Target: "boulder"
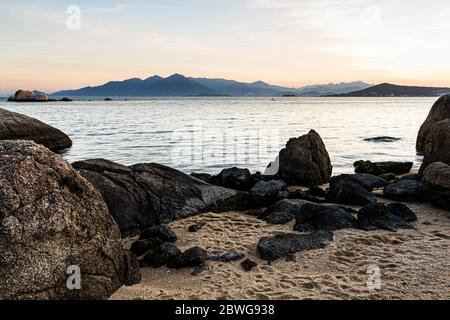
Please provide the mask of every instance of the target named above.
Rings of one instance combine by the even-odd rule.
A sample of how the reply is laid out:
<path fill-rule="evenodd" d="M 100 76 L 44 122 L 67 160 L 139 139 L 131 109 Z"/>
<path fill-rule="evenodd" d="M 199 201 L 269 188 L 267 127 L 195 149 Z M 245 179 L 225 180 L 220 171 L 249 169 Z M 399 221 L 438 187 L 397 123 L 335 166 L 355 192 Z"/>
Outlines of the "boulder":
<path fill-rule="evenodd" d="M 31 91 L 23 90 L 19 90 L 14 94 L 13 101 L 18 102 L 30 102 L 35 101 L 35 96 L 33 92 Z"/>
<path fill-rule="evenodd" d="M 140 262 L 140 266 L 144 268 L 147 267 L 159 268 L 165 265 L 174 259 L 181 255 L 181 251 L 172 243 L 164 243 L 148 251 Z"/>
<path fill-rule="evenodd" d="M 242 169 L 234 167 L 235 168 L 223 169 L 219 175 L 215 177 L 214 183 L 225 188 L 244 191 L 248 191 L 255 183 L 249 170 L 247 169 Z"/>
<path fill-rule="evenodd" d="M 301 200 L 289 199 L 285 199 L 278 202 L 263 212 L 259 217 L 270 224 L 286 224 L 293 220 L 297 212 L 299 212 L 304 205 L 311 202 Z"/>
<path fill-rule="evenodd" d="M 38 144 L 42 144 L 51 150 L 56 151 L 68 148 L 72 146 L 72 142 L 68 136 L 59 130 L 48 125 L 36 119 L 0 108 L 0 140 L 31 140 Z"/>
<path fill-rule="evenodd" d="M 413 164 L 412 162 L 395 162 L 391 161 L 387 162 L 374 162 L 361 160 L 354 163 L 355 173 L 365 173 L 374 175 L 378 176 L 389 173 L 398 174 L 396 175 L 406 174 L 410 172 L 412 168 Z"/>
<path fill-rule="evenodd" d="M 274 261 L 283 258 L 292 259 L 292 256 L 299 252 L 325 248 L 327 242 L 333 240 L 333 233 L 326 231 L 320 231 L 309 234 L 281 234 L 271 237 L 265 237 L 260 240 L 257 246 L 258 251 L 262 259 L 269 261 Z"/>
<path fill-rule="evenodd" d="M 329 202 L 340 204 L 355 205 L 365 205 L 371 203 L 376 203 L 377 201 L 376 197 L 370 192 L 359 184 L 349 179 L 343 179 L 343 180 L 333 184 L 330 189 L 325 199 Z"/>
<path fill-rule="evenodd" d="M 350 211 L 340 207 L 315 204 L 311 203 L 308 203 L 303 205 L 299 211 L 295 213 L 296 222 L 294 228 L 295 231 L 303 232 L 307 232 L 320 230 L 333 231 L 348 228 L 354 228 L 358 223 Z"/>
<path fill-rule="evenodd" d="M 249 196 L 249 206 L 253 208 L 267 207 L 271 205 L 278 200 L 279 200 L 278 196 L 280 192 L 286 190 L 287 186 L 285 182 L 281 180 L 274 180 L 270 181 L 260 181 L 256 183 L 254 187 L 250 189 Z"/>
<path fill-rule="evenodd" d="M 332 173 L 332 167 L 329 155 L 321 138 L 316 131 L 312 130 L 307 134 L 298 138 L 289 139 L 285 149 L 281 150 L 279 154 L 279 168 L 277 176 L 291 185 L 315 186 L 328 183 Z"/>
<path fill-rule="evenodd" d="M 377 176 L 371 174 L 363 173 L 357 174 L 344 174 L 332 177 L 330 181 L 330 188 L 335 186 L 338 183 L 342 181 L 350 181 L 358 184 L 364 188 L 371 193 L 374 189 L 383 188 L 389 183 L 387 181 Z"/>
<path fill-rule="evenodd" d="M 157 240 L 158 240 L 162 242 L 175 242 L 179 239 L 175 233 L 169 226 L 162 224 L 163 225 L 158 225 L 150 227 L 141 231 L 139 240 L 147 239 L 146 240 L 150 239 Z"/>
<path fill-rule="evenodd" d="M 248 193 L 242 192 L 211 185 L 171 168 L 156 164 L 139 164 L 128 167 L 105 160 L 100 159 L 79 162 L 72 164 L 77 170 L 100 191 L 112 215 L 116 220 L 121 230 L 124 235 L 132 235 L 139 234 L 141 230 L 160 224 L 169 223 L 173 221 L 206 212 L 220 212 L 244 209 L 247 205 Z"/>
<path fill-rule="evenodd" d="M 416 146 L 418 153 L 422 154 L 425 150 L 425 143 L 428 137 L 428 135 L 433 125 L 443 120 L 450 119 L 450 95 L 444 95 L 436 101 L 432 107 L 430 112 L 427 118 L 420 128 L 417 139 Z"/>
<path fill-rule="evenodd" d="M 425 170 L 422 181 L 423 183 L 424 191 L 428 200 L 433 206 L 444 209 L 450 210 L 450 166 L 443 163 L 434 163 L 428 166 Z"/>
<path fill-rule="evenodd" d="M 411 175 L 402 178 L 397 181 L 391 183 L 387 185 L 384 189 L 384 196 L 391 200 L 403 202 L 425 202 L 425 195 L 422 184 L 421 180 L 421 176 L 417 175 Z"/>
<path fill-rule="evenodd" d="M 358 224 L 361 229 L 368 231 L 379 230 L 379 229 L 391 231 L 396 231 L 401 228 L 404 229 L 412 229 L 413 227 L 406 221 L 399 216 L 391 213 L 389 209 L 386 205 L 382 204 L 369 204 L 361 209 L 357 214 L 358 220 Z M 392 210 L 392 206 L 390 209 Z"/>
<path fill-rule="evenodd" d="M 147 252 L 165 243 L 158 239 L 145 239 L 143 240 L 138 240 L 134 242 L 131 246 L 130 251 L 134 253 L 137 257 L 140 257 Z"/>
<path fill-rule="evenodd" d="M 207 258 L 207 252 L 203 249 L 199 247 L 194 247 L 187 250 L 186 251 L 170 260 L 167 265 L 170 268 L 174 269 L 178 269 L 190 267 L 194 267 L 202 265 L 206 262 Z"/>
<path fill-rule="evenodd" d="M 97 190 L 60 157 L 47 149 L 30 141 L 0 141 L 0 248 L 0 299 L 106 299 L 124 284 L 136 280 L 140 276 L 132 274 L 136 271 L 131 253 L 124 251 L 118 226 L 108 212 L 108 208 Z M 69 275 L 78 270 L 81 276 L 81 290 L 70 290 L 67 286 Z"/>
<path fill-rule="evenodd" d="M 306 191 L 299 190 L 295 190 L 295 191 L 288 192 L 286 199 L 294 199 L 303 200 L 315 203 L 324 203 L 326 200 L 322 197 L 312 195 L 311 191 L 310 190 Z"/>
<path fill-rule="evenodd" d="M 423 150 L 424 156 L 423 162 L 420 169 L 419 173 L 422 174 L 429 165 L 436 162 L 446 163 L 444 164 L 450 165 L 450 120 L 448 119 L 436 123 L 431 127 L 428 133 Z"/>
<path fill-rule="evenodd" d="M 417 221 L 417 216 L 409 207 L 404 204 L 400 203 L 391 203 L 386 206 L 389 212 L 389 213 L 399 217 L 408 222 L 413 222 Z"/>

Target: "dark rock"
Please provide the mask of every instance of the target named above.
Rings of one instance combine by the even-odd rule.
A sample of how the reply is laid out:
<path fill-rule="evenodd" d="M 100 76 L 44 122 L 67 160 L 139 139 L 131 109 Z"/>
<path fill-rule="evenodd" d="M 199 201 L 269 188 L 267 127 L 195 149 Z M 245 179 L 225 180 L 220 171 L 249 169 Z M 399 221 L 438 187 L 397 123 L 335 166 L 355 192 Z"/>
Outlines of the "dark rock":
<path fill-rule="evenodd" d="M 368 138 L 364 139 L 364 141 L 371 142 L 395 142 L 400 140 L 402 139 L 394 137 L 386 136 L 378 136 L 380 137 L 376 137 Z"/>
<path fill-rule="evenodd" d="M 407 222 L 400 217 L 391 213 L 386 205 L 382 204 L 369 204 L 361 209 L 358 213 L 358 224 L 361 229 L 368 231 L 379 230 L 379 229 L 391 231 L 395 231 L 400 228 L 405 229 L 410 229 L 414 228 Z"/>
<path fill-rule="evenodd" d="M 330 186 L 330 190 L 327 195 L 326 200 L 333 203 L 352 205 L 365 205 L 371 203 L 376 203 L 377 201 L 376 197 L 359 184 L 347 179 L 345 179 Z"/>
<path fill-rule="evenodd" d="M 325 198 L 323 197 L 325 197 L 327 193 L 326 191 L 319 187 L 315 186 L 316 187 L 310 187 L 309 190 L 309 194 L 315 197 Z"/>
<path fill-rule="evenodd" d="M 216 177 L 210 174 L 204 173 L 191 173 L 191 176 L 204 182 L 211 184 L 217 184 Z"/>
<path fill-rule="evenodd" d="M 124 254 L 124 273 L 123 277 L 122 282 L 124 285 L 131 286 L 137 284 L 139 284 L 142 280 L 142 276 L 139 269 L 139 262 L 136 256 L 136 255 L 129 251 L 125 251 Z"/>
<path fill-rule="evenodd" d="M 105 98 L 104 101 L 112 101 L 112 99 L 110 98 Z"/>
<path fill-rule="evenodd" d="M 146 253 L 147 252 L 159 246 L 164 243 L 161 240 L 157 239 L 147 239 L 143 240 L 138 240 L 133 243 L 130 249 L 130 251 L 139 257 Z"/>
<path fill-rule="evenodd" d="M 64 102 L 72 102 L 73 100 L 66 97 L 63 98 L 59 101 Z"/>
<path fill-rule="evenodd" d="M 129 272 L 133 270 L 124 254 L 119 228 L 110 215 L 106 205 L 97 190 L 60 157 L 47 149 L 30 141 L 0 141 L 0 280 L 0 299 L 49 299 L 53 300 L 66 299 L 106 299 L 122 286 L 125 282 L 135 277 Z M 68 290 L 66 283 L 68 278 L 67 271 L 70 266 L 79 266 L 82 276 L 82 290 Z"/>
<path fill-rule="evenodd" d="M 241 260 L 246 256 L 242 253 L 234 251 L 228 251 L 226 252 L 219 252 L 209 256 L 209 260 L 215 261 L 218 262 L 222 262 L 226 263 Z"/>
<path fill-rule="evenodd" d="M 388 173 L 393 173 L 398 175 L 402 174 L 406 174 L 410 172 L 412 168 L 413 164 L 412 162 L 377 162 L 365 161 L 361 160 L 354 163 L 355 171 L 357 173 L 366 173 L 371 174 L 377 176 Z"/>
<path fill-rule="evenodd" d="M 356 228 L 357 222 L 353 215 L 348 211 L 340 207 L 315 204 L 311 203 L 307 203 L 301 207 L 301 208 L 295 215 L 296 219 L 296 223 L 294 227 L 294 231 L 307 232 L 320 230 L 333 231 L 346 228 Z"/>
<path fill-rule="evenodd" d="M 289 140 L 285 149 L 281 150 L 279 154 L 279 164 L 278 177 L 285 181 L 291 185 L 315 186 L 328 183 L 332 173 L 332 167 L 328 152 L 319 134 L 312 129 L 308 134 L 300 137 Z"/>
<path fill-rule="evenodd" d="M 397 176 L 395 174 L 391 173 L 386 173 L 388 174 L 383 174 L 378 177 L 388 182 L 391 182 L 395 180 Z"/>
<path fill-rule="evenodd" d="M 358 184 L 367 190 L 367 191 L 372 192 L 374 189 L 383 188 L 388 184 L 385 180 L 372 174 L 360 173 L 358 174 L 344 174 L 337 176 L 332 177 L 330 181 L 330 188 L 334 187 L 338 183 L 342 181 L 349 181 Z"/>
<path fill-rule="evenodd" d="M 241 264 L 242 268 L 247 272 L 249 272 L 253 270 L 258 264 L 254 261 L 250 259 L 245 259 Z"/>
<path fill-rule="evenodd" d="M 201 230 L 204 226 L 204 224 L 195 224 L 188 227 L 188 232 L 195 233 Z"/>
<path fill-rule="evenodd" d="M 450 166 L 443 163 L 434 163 L 428 166 L 425 171 L 422 180 L 426 197 L 431 203 L 434 207 L 450 210 Z"/>
<path fill-rule="evenodd" d="M 201 274 L 202 273 L 207 270 L 207 268 L 206 264 L 202 264 L 198 266 L 193 267 L 195 268 L 194 269 L 191 274 L 193 276 L 197 276 Z"/>
<path fill-rule="evenodd" d="M 419 173 L 423 173 L 427 167 L 429 165 L 436 162 L 440 162 L 445 164 L 450 165 L 450 120 L 448 119 L 436 123 L 431 127 L 428 133 L 423 150 L 424 156 L 423 162 L 420 169 Z"/>
<path fill-rule="evenodd" d="M 410 208 L 405 205 L 401 203 L 391 203 L 386 206 L 389 212 L 389 213 L 397 216 L 408 222 L 413 222 L 417 221 L 417 216 Z"/>
<path fill-rule="evenodd" d="M 194 247 L 187 250 L 181 254 L 170 260 L 167 265 L 169 268 L 178 269 L 189 267 L 195 267 L 201 265 L 205 263 L 207 259 L 207 252 L 203 249 L 199 247 Z"/>
<path fill-rule="evenodd" d="M 270 224 L 287 224 L 295 218 L 295 214 L 301 210 L 302 206 L 310 202 L 302 200 L 286 199 L 278 202 L 269 208 L 261 214 L 260 218 Z"/>
<path fill-rule="evenodd" d="M 287 186 L 285 182 L 281 180 L 275 180 L 271 181 L 260 181 L 256 183 L 254 187 L 250 190 L 249 197 L 249 203 L 250 207 L 255 208 L 266 207 L 271 205 L 278 200 L 279 191 L 280 192 L 285 190 Z"/>
<path fill-rule="evenodd" d="M 174 169 L 156 164 L 140 164 L 128 167 L 102 159 L 77 162 L 72 165 L 80 171 L 81 175 L 93 184 L 101 193 L 112 215 L 118 223 L 123 235 L 134 235 L 147 228 L 155 225 L 167 223 L 184 218 L 206 212 L 224 212 L 232 210 L 241 210 L 247 207 L 248 193 L 227 189 L 217 186 L 210 185 Z"/>
<path fill-rule="evenodd" d="M 292 192 L 289 192 L 287 198 L 290 199 L 294 199 L 307 201 L 315 203 L 324 203 L 325 201 L 325 199 L 320 197 L 314 196 L 308 191 L 309 192 L 298 190 L 296 190 Z"/>
<path fill-rule="evenodd" d="M 222 170 L 220 174 L 216 178 L 217 184 L 223 187 L 236 190 L 247 191 L 254 186 L 254 182 L 251 174 L 248 169 L 242 169 L 234 167 L 235 168 L 231 168 Z"/>
<path fill-rule="evenodd" d="M 425 202 L 425 194 L 419 176 L 412 175 L 404 177 L 397 181 L 391 183 L 387 185 L 384 189 L 384 194 L 387 198 L 395 201 L 406 202 Z"/>
<path fill-rule="evenodd" d="M 140 262 L 140 267 L 149 267 L 158 268 L 165 265 L 174 259 L 181 255 L 181 251 L 177 248 L 175 244 L 171 243 L 165 243 L 161 245 L 156 247 L 155 247 L 147 252 L 143 258 Z"/>
<path fill-rule="evenodd" d="M 31 140 L 38 144 L 41 144 L 53 151 L 56 151 L 68 148 L 72 146 L 72 142 L 68 136 L 59 130 L 44 123 L 36 119 L 0 108 L 0 140 Z"/>
<path fill-rule="evenodd" d="M 140 240 L 148 239 L 152 239 L 159 240 L 162 242 L 175 242 L 179 239 L 178 238 L 174 231 L 173 231 L 169 226 L 161 224 L 163 225 L 158 225 L 150 227 L 144 230 L 140 233 Z"/>
<path fill-rule="evenodd" d="M 265 237 L 260 240 L 257 247 L 262 259 L 269 261 L 274 261 L 283 258 L 288 258 L 298 252 L 325 248 L 327 242 L 333 240 L 333 234 L 330 232 L 324 231 L 321 231 L 309 234 L 283 234 L 272 237 Z"/>
<path fill-rule="evenodd" d="M 429 132 L 434 124 L 443 120 L 450 119 L 450 95 L 445 95 L 440 98 L 437 101 L 433 106 L 427 118 L 421 127 L 418 134 L 416 146 L 418 152 L 422 154 L 425 148 L 425 143 L 428 137 Z"/>

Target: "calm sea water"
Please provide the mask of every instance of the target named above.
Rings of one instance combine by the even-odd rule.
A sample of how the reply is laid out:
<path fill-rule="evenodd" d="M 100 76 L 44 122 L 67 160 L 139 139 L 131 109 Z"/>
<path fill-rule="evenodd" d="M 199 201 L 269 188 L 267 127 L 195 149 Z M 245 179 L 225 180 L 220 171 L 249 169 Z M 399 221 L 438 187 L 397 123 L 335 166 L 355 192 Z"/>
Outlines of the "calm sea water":
<path fill-rule="evenodd" d="M 155 162 L 174 167 L 188 173 L 195 171 L 215 173 L 226 167 L 235 166 L 246 167 L 254 171 L 263 171 L 269 162 L 273 160 L 289 138 L 301 136 L 314 128 L 322 137 L 330 154 L 334 168 L 334 173 L 351 173 L 353 162 L 361 159 L 382 160 L 414 161 L 417 168 L 422 160 L 415 154 L 415 141 L 418 130 L 436 98 L 197 98 L 167 98 L 135 101 L 84 101 L 68 103 L 18 104 L 0 102 L 1 107 L 37 118 L 60 129 L 69 135 L 75 144 L 62 155 L 70 162 L 94 158 L 104 158 L 128 165 L 143 162 Z M 377 143 L 364 141 L 365 138 L 387 135 L 402 139 L 392 143 Z"/>

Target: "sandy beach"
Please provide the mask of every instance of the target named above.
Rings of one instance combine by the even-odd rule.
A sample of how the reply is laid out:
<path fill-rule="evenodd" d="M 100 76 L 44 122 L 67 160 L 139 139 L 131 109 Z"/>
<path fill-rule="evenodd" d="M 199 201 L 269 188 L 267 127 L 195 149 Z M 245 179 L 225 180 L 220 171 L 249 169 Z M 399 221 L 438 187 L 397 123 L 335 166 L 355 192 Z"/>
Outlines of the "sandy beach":
<path fill-rule="evenodd" d="M 433 208 L 427 204 L 417 204 L 407 203 L 409 207 L 417 213 L 418 220 L 414 225 L 415 230 L 400 230 L 396 232 L 381 231 L 367 232 L 359 230 L 348 229 L 335 232 L 333 241 L 329 242 L 326 248 L 297 254 L 295 263 L 279 260 L 269 265 L 258 257 L 256 246 L 261 237 L 283 233 L 293 232 L 293 223 L 279 226 L 269 225 L 264 222 L 242 212 L 231 212 L 220 214 L 209 213 L 175 222 L 170 225 L 180 238 L 176 244 L 183 250 L 195 246 L 201 246 L 209 252 L 232 250 L 240 251 L 259 264 L 252 272 L 245 272 L 240 265 L 241 261 L 229 263 L 208 262 L 206 271 L 196 276 L 191 275 L 192 269 L 172 270 L 165 267 L 157 269 L 148 268 L 142 269 L 143 279 L 141 284 L 130 287 L 122 287 L 111 299 L 139 300 L 144 299 L 283 299 L 450 299 L 450 216 L 448 212 Z M 368 269 L 372 265 L 381 269 L 381 288 L 377 290 L 368 290 L 367 283 L 369 278 Z M 189 226 L 197 223 L 205 223 L 204 228 L 197 233 L 186 232 Z M 379 202 L 388 202 L 381 197 Z"/>

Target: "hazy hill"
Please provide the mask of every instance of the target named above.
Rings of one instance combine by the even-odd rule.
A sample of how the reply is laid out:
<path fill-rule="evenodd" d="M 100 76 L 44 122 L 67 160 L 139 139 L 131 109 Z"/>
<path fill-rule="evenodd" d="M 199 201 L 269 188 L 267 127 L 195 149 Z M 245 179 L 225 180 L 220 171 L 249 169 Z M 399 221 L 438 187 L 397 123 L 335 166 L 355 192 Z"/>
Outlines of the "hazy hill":
<path fill-rule="evenodd" d="M 450 88 L 436 87 L 430 87 L 408 86 L 401 86 L 387 83 L 383 83 L 378 85 L 367 88 L 366 89 L 338 95 L 336 96 L 353 97 L 387 97 L 391 96 L 398 97 L 418 97 L 423 96 L 428 97 L 435 97 L 450 93 Z"/>
<path fill-rule="evenodd" d="M 153 76 L 143 80 L 137 78 L 133 78 L 122 81 L 112 81 L 102 85 L 93 87 L 89 86 L 76 90 L 65 90 L 53 93 L 52 96 L 81 97 L 135 97 L 188 96 L 234 96 L 238 97 L 251 96 L 283 96 L 287 94 L 297 96 L 321 96 L 358 90 L 369 87 L 370 85 L 360 82 L 333 84 L 309 86 L 302 88 L 290 88 L 272 85 L 261 81 L 257 81 L 252 83 L 244 83 L 233 80 L 200 78 L 188 78 L 179 74 L 175 74 L 167 78 L 163 78 L 159 76 Z"/>

